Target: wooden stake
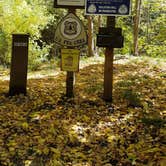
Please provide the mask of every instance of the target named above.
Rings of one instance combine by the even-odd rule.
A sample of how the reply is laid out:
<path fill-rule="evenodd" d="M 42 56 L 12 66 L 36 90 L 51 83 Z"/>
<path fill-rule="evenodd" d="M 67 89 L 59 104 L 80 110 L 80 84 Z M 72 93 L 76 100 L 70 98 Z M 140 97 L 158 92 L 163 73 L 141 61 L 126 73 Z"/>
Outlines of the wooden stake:
<path fill-rule="evenodd" d="M 74 97 L 74 89 L 75 77 L 75 73 L 73 72 L 67 72 L 66 85 L 66 96 L 69 98 Z"/>
<path fill-rule="evenodd" d="M 75 73 L 71 71 L 72 72 L 67 72 L 66 81 L 66 95 L 69 99 L 70 98 L 74 97 L 74 91 L 75 77 Z M 71 13 L 75 14 L 76 13 L 76 9 L 74 8 L 70 8 L 69 7 L 68 12 Z"/>
<path fill-rule="evenodd" d="M 109 101 L 112 102 L 112 98 L 113 84 L 113 64 L 114 52 L 114 48 L 111 48 L 107 47 L 105 53 L 105 58 L 104 75 L 104 95 L 103 97 L 105 101 Z M 107 28 L 112 28 L 110 27 L 114 28 L 115 26 L 115 17 L 113 16 L 108 16 L 107 19 Z"/>
<path fill-rule="evenodd" d="M 29 35 L 25 34 L 13 34 L 12 39 L 12 52 L 11 65 L 10 78 L 9 91 L 9 95 L 12 96 L 22 93 L 22 94 L 26 95 L 27 77 L 28 59 L 28 55 Z"/>

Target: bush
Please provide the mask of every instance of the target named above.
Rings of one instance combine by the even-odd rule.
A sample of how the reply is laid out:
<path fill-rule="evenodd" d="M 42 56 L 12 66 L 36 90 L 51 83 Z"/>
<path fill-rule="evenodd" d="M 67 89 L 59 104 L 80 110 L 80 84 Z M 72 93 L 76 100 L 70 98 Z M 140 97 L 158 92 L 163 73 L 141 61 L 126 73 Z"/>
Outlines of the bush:
<path fill-rule="evenodd" d="M 147 45 L 146 48 L 146 54 L 151 57 L 165 57 L 166 55 L 166 46 L 165 48 L 166 43 L 165 41 L 165 45 Z"/>
<path fill-rule="evenodd" d="M 26 0 L 16 0 L 14 1 L 2 1 L 0 4 L 0 14 L 1 12 L 0 19 L 0 64 L 2 64 L 6 66 L 9 66 L 11 57 L 11 44 L 12 38 L 11 38 L 13 33 L 21 33 L 30 34 L 29 58 L 29 63 L 30 67 L 35 68 L 37 67 L 39 62 L 43 59 L 43 57 L 47 56 L 49 51 L 48 49 L 49 48 L 44 46 L 43 48 L 38 47 L 34 41 L 39 39 L 41 35 L 40 33 L 43 28 L 47 25 L 49 21 L 52 17 L 48 14 L 46 9 L 45 6 L 44 6 L 37 4 L 37 1 L 32 1 L 30 5 Z M 36 59 L 39 58 L 38 60 Z"/>
<path fill-rule="evenodd" d="M 50 47 L 47 45 L 45 45 L 41 48 L 38 46 L 36 42 L 31 42 L 30 45 L 29 53 L 28 66 L 29 69 L 34 71 L 40 69 L 41 64 L 46 61 L 47 61 L 49 55 L 49 51 Z"/>
<path fill-rule="evenodd" d="M 132 90 L 130 89 L 126 89 L 123 93 L 123 98 L 127 101 L 128 105 L 128 106 L 133 107 L 142 107 L 141 100 L 140 99 L 140 95 Z"/>

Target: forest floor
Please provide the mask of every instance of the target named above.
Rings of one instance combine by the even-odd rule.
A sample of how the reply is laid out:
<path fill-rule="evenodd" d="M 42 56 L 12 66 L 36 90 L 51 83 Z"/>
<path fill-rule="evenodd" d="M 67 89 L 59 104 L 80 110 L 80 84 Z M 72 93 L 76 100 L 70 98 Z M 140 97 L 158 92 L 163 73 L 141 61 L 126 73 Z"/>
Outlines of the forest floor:
<path fill-rule="evenodd" d="M 30 72 L 28 75 L 27 96 L 21 95 L 10 97 L 6 96 L 9 86 L 9 72 L 0 69 L 0 166 L 133 166 L 165 166 L 166 160 L 166 65 L 166 61 L 157 59 L 147 58 L 117 57 L 114 62 L 114 78 L 113 103 L 106 102 L 102 99 L 103 89 L 103 64 L 104 58 L 92 58 L 82 61 L 80 71 L 76 74 L 75 97 L 70 99 L 65 98 L 65 87 L 66 73 L 62 72 L 58 69 L 43 70 L 36 72 Z"/>

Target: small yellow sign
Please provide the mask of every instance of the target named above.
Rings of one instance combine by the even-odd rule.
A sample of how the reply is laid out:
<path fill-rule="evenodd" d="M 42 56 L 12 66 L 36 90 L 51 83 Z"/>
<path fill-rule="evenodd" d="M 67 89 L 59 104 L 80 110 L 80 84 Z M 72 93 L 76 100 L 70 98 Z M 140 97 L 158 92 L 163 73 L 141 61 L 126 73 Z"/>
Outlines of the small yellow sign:
<path fill-rule="evenodd" d="M 79 59 L 80 51 L 77 49 L 61 49 L 61 70 L 64 71 L 72 71 L 74 72 L 79 71 Z"/>

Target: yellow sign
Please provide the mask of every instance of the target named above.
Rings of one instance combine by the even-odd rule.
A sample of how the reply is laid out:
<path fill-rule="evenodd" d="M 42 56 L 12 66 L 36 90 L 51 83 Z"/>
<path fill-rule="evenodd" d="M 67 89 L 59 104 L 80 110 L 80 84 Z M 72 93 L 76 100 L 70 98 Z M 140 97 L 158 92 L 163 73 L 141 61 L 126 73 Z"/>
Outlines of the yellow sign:
<path fill-rule="evenodd" d="M 64 71 L 72 71 L 74 72 L 79 71 L 79 57 L 80 51 L 76 49 L 61 49 L 61 70 Z"/>

